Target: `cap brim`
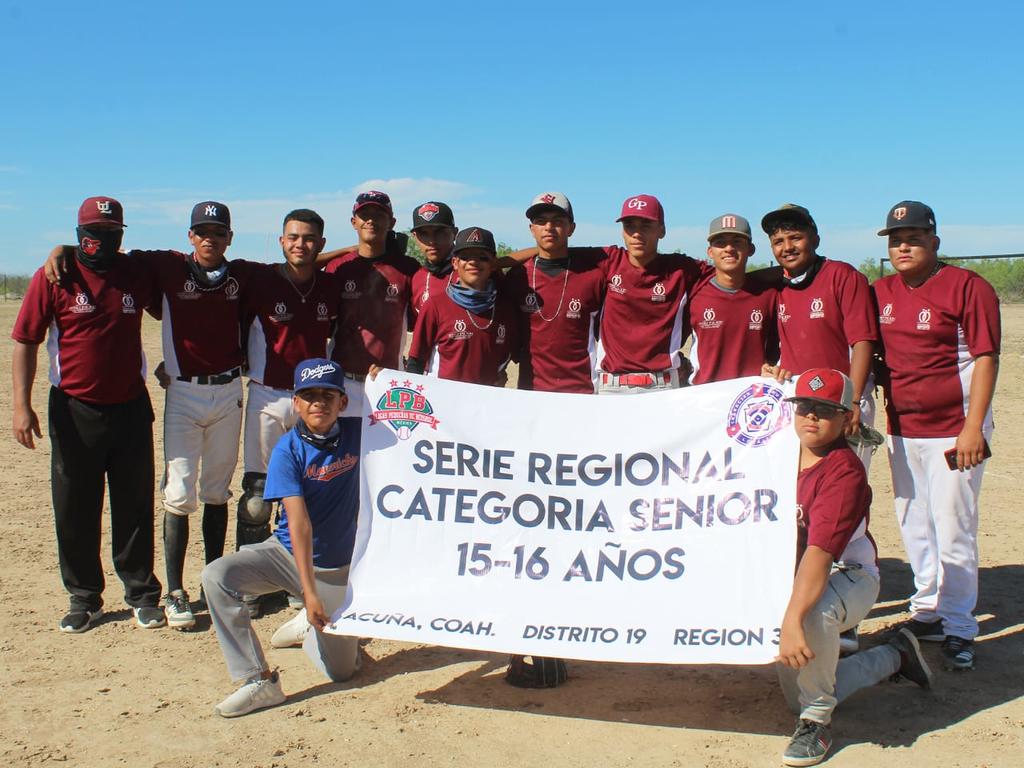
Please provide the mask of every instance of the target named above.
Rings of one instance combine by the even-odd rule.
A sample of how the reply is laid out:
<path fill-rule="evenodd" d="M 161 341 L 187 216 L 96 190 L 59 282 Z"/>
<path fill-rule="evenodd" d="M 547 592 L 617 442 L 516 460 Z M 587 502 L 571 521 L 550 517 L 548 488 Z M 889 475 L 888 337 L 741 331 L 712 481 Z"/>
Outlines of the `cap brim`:
<path fill-rule="evenodd" d="M 366 207 L 373 206 L 378 207 L 388 212 L 388 214 L 393 216 L 393 209 L 381 203 L 369 201 L 357 205 L 353 207 L 353 214 Z"/>
<path fill-rule="evenodd" d="M 546 203 L 540 203 L 531 206 L 526 211 L 526 217 L 532 220 L 533 217 L 544 211 L 553 211 L 566 216 L 571 222 L 573 219 L 573 215 L 558 205 Z"/>
<path fill-rule="evenodd" d="M 729 229 L 727 228 L 718 230 L 709 234 L 707 238 L 709 242 L 716 236 L 724 234 L 734 234 L 742 236 L 752 242 L 752 235 L 748 232 L 736 229 Z"/>
<path fill-rule="evenodd" d="M 424 222 L 412 227 L 409 231 L 412 232 L 429 227 L 443 227 L 451 229 L 458 229 L 454 225 L 444 222 Z"/>
<path fill-rule="evenodd" d="M 818 403 L 841 409 L 848 412 L 852 411 L 852 408 L 848 408 L 840 403 L 820 398 L 802 396 L 798 397 L 795 396 L 783 399 L 787 402 L 796 402 L 805 401 Z"/>
<path fill-rule="evenodd" d="M 324 383 L 318 382 L 316 383 L 308 383 L 294 389 L 292 392 L 296 394 L 300 392 L 311 389 L 332 389 L 340 392 L 345 395 L 346 391 L 343 386 L 331 383 Z"/>

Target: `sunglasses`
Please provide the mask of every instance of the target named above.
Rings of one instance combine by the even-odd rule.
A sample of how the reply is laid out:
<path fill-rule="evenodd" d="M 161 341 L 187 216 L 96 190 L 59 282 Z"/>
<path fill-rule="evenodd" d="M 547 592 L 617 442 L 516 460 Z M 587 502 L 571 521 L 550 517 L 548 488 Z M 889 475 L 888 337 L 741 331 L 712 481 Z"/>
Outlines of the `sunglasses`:
<path fill-rule="evenodd" d="M 819 402 L 804 400 L 794 402 L 796 414 L 803 417 L 814 415 L 820 419 L 831 419 L 846 412 L 843 408 Z"/>

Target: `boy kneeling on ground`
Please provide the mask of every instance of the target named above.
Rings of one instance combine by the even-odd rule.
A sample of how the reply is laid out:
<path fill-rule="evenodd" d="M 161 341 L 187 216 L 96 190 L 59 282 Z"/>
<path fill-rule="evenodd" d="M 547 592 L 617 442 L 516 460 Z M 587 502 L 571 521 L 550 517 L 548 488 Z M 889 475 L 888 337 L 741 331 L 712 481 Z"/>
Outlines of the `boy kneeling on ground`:
<path fill-rule="evenodd" d="M 886 644 L 839 659 L 839 633 L 857 625 L 870 611 L 880 590 L 876 548 L 867 528 L 872 494 L 863 465 L 844 438 L 844 431 L 853 414 L 853 386 L 849 377 L 834 369 L 818 368 L 805 371 L 798 379 L 792 401 L 795 412 L 794 425 L 801 444 L 797 487 L 798 525 L 797 567 L 792 593 L 782 623 L 777 660 L 780 683 L 789 706 L 799 714 L 798 726 L 782 758 L 786 766 L 806 766 L 821 763 L 831 746 L 830 720 L 836 705 L 857 690 L 898 674 L 928 689 L 932 677 L 914 635 L 904 628 Z"/>
<path fill-rule="evenodd" d="M 295 371 L 293 406 L 299 418 L 297 424 L 277 442 L 270 459 L 264 499 L 281 502 L 280 518 L 274 536 L 264 542 L 249 545 L 206 566 L 201 577 L 212 621 L 232 679 L 245 683 L 216 707 L 217 714 L 232 718 L 285 701 L 277 671 L 269 669 L 242 595 L 259 595 L 282 591 L 303 596 L 304 606 L 303 648 L 316 667 L 335 683 L 351 678 L 359 667 L 358 637 L 324 634 L 323 629 L 344 599 L 355 538 L 359 501 L 360 418 L 338 418 L 348 404 L 341 365 L 323 358 L 300 362 Z"/>

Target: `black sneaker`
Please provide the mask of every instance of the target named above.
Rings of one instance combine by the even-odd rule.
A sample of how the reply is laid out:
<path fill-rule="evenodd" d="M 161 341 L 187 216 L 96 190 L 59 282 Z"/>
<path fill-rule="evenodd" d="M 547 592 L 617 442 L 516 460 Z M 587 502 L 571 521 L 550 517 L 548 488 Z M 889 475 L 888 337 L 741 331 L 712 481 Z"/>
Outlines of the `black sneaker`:
<path fill-rule="evenodd" d="M 942 642 L 946 639 L 941 620 L 930 622 L 925 622 L 912 618 L 901 624 L 896 629 L 897 634 L 902 629 L 908 629 L 919 641 L 934 642 Z"/>
<path fill-rule="evenodd" d="M 942 650 L 945 660 L 946 669 L 959 670 L 966 670 L 973 669 L 975 657 L 974 641 L 949 634 L 945 639 L 942 645 Z"/>
<path fill-rule="evenodd" d="M 166 625 L 166 617 L 163 609 L 157 606 L 143 606 L 133 608 L 136 624 L 140 627 L 146 629 L 155 629 Z"/>
<path fill-rule="evenodd" d="M 819 764 L 825 757 L 831 747 L 832 741 L 830 730 L 827 725 L 806 719 L 799 719 L 796 729 L 783 755 L 783 763 L 788 766 L 807 766 Z"/>
<path fill-rule="evenodd" d="M 901 664 L 897 671 L 896 676 L 905 678 L 925 689 L 931 688 L 932 674 L 926 662 L 921 654 L 920 647 L 917 639 L 909 629 L 903 628 L 888 642 L 899 652 Z"/>
<path fill-rule="evenodd" d="M 69 611 L 62 619 L 59 626 L 60 631 L 73 634 L 82 633 L 88 630 L 103 614 L 102 608 L 91 610 L 73 607 Z"/>

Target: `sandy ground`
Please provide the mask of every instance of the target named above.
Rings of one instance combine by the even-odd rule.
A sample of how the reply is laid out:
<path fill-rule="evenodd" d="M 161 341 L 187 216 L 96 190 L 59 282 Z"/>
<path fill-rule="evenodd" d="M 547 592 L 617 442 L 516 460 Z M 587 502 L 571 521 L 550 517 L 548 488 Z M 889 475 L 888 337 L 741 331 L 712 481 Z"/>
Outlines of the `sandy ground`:
<path fill-rule="evenodd" d="M 0 445 L 4 492 L 0 496 L 0 725 L 0 760 L 4 765 L 259 766 L 340 765 L 429 766 L 776 766 L 793 726 L 770 667 L 688 667 L 572 663 L 570 682 L 555 690 L 523 691 L 502 682 L 503 659 L 489 654 L 374 640 L 366 645 L 363 671 L 352 684 L 331 684 L 316 677 L 300 650 L 269 650 L 269 636 L 292 612 L 285 607 L 256 624 L 290 699 L 284 706 L 230 722 L 213 714 L 213 705 L 232 690 L 207 614 L 199 614 L 196 631 L 142 630 L 133 626 L 107 552 L 106 618 L 89 633 L 72 637 L 56 630 L 68 602 L 58 576 L 49 490 L 49 441 L 31 452 L 17 445 L 9 433 Z M 926 656 L 937 671 L 937 687 L 929 694 L 908 683 L 886 683 L 855 695 L 839 709 L 834 721 L 835 745 L 829 766 L 911 765 L 918 766 L 1018 766 L 1024 763 L 1024 526 L 1015 521 L 1024 473 L 1020 435 L 1024 428 L 1024 341 L 1024 305 L 1004 308 L 1004 349 L 996 406 L 997 428 L 983 493 L 979 659 L 975 672 L 942 672 L 938 646 L 926 645 Z M 866 625 L 866 643 L 877 642 L 883 629 L 905 617 L 911 578 L 896 531 L 886 459 L 879 454 L 870 473 L 875 493 L 872 528 L 882 556 L 883 592 Z M 185 585 L 197 596 L 202 544 L 193 534 Z M 143 331 L 150 360 L 160 360 L 158 326 L 148 319 Z M 45 359 L 41 361 L 34 402 L 45 425 Z M 19 305 L 0 303 L 0 326 L 10 329 Z M 11 342 L 5 329 L 0 358 L 9 367 Z M 0 412 L 10 413 L 10 392 L 0 388 Z M 158 426 L 162 418 L 162 397 L 153 386 Z M 157 555 L 157 573 L 162 578 L 162 555 Z"/>

